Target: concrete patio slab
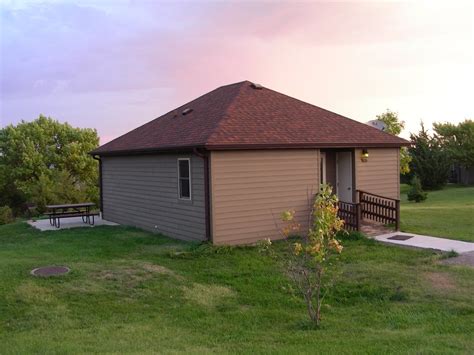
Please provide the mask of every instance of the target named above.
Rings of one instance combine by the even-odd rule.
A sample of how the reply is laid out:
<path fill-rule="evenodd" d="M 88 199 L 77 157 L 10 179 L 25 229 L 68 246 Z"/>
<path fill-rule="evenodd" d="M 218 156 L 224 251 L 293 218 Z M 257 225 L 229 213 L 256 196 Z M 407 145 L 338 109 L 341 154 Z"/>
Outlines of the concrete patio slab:
<path fill-rule="evenodd" d="M 454 251 L 460 254 L 474 251 L 474 243 L 448 239 L 415 234 L 414 233 L 398 232 L 393 232 L 373 237 L 377 240 L 381 242 L 405 246 L 446 251 Z M 413 237 L 405 240 L 388 239 L 395 236 L 402 236 L 411 236 Z"/>
<path fill-rule="evenodd" d="M 59 229 L 49 223 L 49 219 L 43 219 L 34 221 L 30 220 L 27 223 L 36 228 L 42 231 L 54 231 L 73 228 L 102 226 L 105 225 L 112 226 L 116 226 L 119 224 L 105 220 L 100 217 L 95 217 L 95 224 L 92 226 L 88 224 L 82 222 L 82 217 L 74 217 L 70 218 L 61 219 L 61 224 Z"/>

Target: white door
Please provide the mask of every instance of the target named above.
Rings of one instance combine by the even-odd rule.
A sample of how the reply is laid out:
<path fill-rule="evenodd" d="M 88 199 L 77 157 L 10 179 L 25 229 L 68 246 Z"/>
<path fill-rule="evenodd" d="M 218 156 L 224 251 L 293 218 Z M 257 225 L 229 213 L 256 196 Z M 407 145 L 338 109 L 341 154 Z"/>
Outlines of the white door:
<path fill-rule="evenodd" d="M 336 171 L 337 179 L 337 193 L 339 200 L 346 202 L 353 202 L 352 179 L 352 152 L 338 152 L 336 156 L 337 167 Z"/>

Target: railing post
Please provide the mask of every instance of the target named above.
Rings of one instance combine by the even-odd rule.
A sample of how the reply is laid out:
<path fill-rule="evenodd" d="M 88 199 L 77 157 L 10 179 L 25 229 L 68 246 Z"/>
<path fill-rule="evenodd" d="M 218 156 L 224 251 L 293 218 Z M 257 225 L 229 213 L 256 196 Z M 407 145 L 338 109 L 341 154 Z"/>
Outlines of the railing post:
<path fill-rule="evenodd" d="M 356 230 L 359 231 L 360 231 L 361 223 L 361 203 L 359 202 L 360 203 L 356 203 Z"/>
<path fill-rule="evenodd" d="M 362 202 L 363 192 L 360 190 L 358 190 L 358 201 L 357 201 L 359 204 L 360 205 L 358 211 L 359 209 L 358 217 L 359 223 L 359 225 L 362 219 L 363 214 L 362 207 Z"/>
<path fill-rule="evenodd" d="M 400 200 L 396 200 L 396 231 L 399 231 L 400 229 Z"/>

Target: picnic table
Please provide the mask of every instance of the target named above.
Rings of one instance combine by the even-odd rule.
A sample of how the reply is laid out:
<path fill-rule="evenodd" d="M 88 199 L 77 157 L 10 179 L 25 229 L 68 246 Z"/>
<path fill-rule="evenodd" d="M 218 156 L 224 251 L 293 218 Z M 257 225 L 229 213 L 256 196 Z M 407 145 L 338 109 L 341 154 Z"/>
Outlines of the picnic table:
<path fill-rule="evenodd" d="M 95 206 L 95 204 L 91 202 L 85 202 L 83 203 L 67 204 L 47 205 L 48 211 L 46 214 L 49 216 L 50 225 L 60 228 L 60 222 L 61 218 L 81 217 L 83 222 L 94 226 L 95 221 L 94 217 L 99 215 L 99 213 L 91 211 Z"/>

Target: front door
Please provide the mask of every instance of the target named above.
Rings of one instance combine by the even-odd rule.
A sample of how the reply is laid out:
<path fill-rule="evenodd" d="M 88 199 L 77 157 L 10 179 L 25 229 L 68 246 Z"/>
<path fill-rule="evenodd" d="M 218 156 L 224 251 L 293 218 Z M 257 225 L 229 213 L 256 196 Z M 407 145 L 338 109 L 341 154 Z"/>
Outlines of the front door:
<path fill-rule="evenodd" d="M 353 202 L 353 190 L 352 171 L 352 152 L 338 152 L 336 156 L 336 164 L 337 186 L 337 193 L 339 200 L 346 202 Z"/>

